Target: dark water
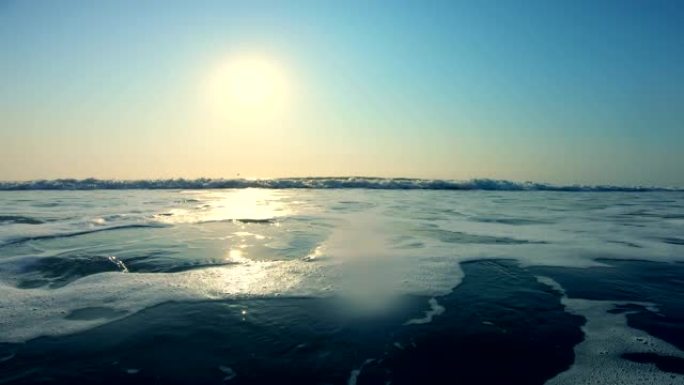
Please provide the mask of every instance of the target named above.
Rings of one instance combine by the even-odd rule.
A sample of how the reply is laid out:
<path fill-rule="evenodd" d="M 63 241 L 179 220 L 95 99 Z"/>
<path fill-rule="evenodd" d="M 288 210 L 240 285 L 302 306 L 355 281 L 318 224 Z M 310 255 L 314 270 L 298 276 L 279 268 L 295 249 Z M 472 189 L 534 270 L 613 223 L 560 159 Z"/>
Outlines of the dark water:
<path fill-rule="evenodd" d="M 657 304 L 662 313 L 656 315 L 639 305 L 615 307 L 614 312 L 628 312 L 628 324 L 682 348 L 684 343 L 684 264 L 625 261 L 606 261 L 610 267 L 582 269 L 560 268 L 521 268 L 516 262 L 505 260 L 463 262 L 465 280 L 449 294 L 435 298 L 445 311 L 424 324 L 406 324 L 406 320 L 420 318 L 429 307 L 428 298 L 407 295 L 392 312 L 374 318 L 345 313 L 345 304 L 334 298 L 278 298 L 165 303 L 85 332 L 61 337 L 41 337 L 22 344 L 0 344 L 2 383 L 19 384 L 41 383 L 158 384 L 345 384 L 355 382 L 359 384 L 540 384 L 571 366 L 574 359 L 573 348 L 583 340 L 584 317 L 567 313 L 561 303 L 561 294 L 536 279 L 537 275 L 549 276 L 561 284 L 571 298 L 647 301 Z M 663 371 L 682 374 L 684 362 L 681 358 L 625 351 L 624 359 L 640 362 L 654 362 Z M 94 309 L 78 317 L 108 317 Z"/>
<path fill-rule="evenodd" d="M 430 323 L 405 325 L 406 320 L 421 316 L 428 307 L 428 298 L 406 297 L 391 313 L 371 318 L 344 313 L 345 305 L 337 299 L 287 298 L 162 304 L 121 320 L 78 334 L 62 337 L 39 338 L 24 344 L 2 345 L 2 356 L 15 356 L 1 364 L 4 383 L 223 383 L 234 374 L 230 382 L 237 384 L 305 384 L 347 383 L 358 369 L 357 384 L 392 382 L 396 384 L 423 383 L 498 383 L 504 381 L 537 384 L 570 366 L 573 360 L 573 346 L 582 340 L 582 318 L 564 312 L 558 294 L 510 261 L 482 261 L 463 264 L 467 278 L 452 293 L 436 299 L 447 309 Z"/>

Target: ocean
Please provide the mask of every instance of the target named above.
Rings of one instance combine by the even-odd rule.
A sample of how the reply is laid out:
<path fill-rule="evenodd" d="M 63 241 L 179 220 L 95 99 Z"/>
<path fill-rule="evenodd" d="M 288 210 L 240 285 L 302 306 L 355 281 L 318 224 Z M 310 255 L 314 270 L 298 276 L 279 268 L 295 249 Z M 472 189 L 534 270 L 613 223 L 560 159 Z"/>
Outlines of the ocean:
<path fill-rule="evenodd" d="M 135 181 L 70 180 L 0 183 L 0 384 L 609 384 L 684 384 L 684 190 L 650 187 L 568 186 L 483 180 L 465 182 L 372 178 L 295 178 L 272 180 L 208 180 Z"/>

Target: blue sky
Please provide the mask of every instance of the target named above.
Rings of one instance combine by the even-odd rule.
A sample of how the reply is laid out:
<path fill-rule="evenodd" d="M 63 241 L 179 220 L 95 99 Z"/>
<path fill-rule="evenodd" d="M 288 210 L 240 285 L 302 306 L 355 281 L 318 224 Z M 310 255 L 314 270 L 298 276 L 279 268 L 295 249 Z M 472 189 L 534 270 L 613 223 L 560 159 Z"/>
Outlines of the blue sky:
<path fill-rule="evenodd" d="M 675 1 L 411 1 L 52 1 L 0 1 L 0 148 L 4 158 L 0 166 L 0 180 L 71 177 L 132 178 L 189 177 L 363 175 L 456 178 L 484 177 L 569 183 L 684 185 L 684 3 Z M 279 110 L 268 104 L 252 106 L 258 112 L 238 120 L 217 116 L 215 104 L 236 111 L 220 90 L 208 98 L 204 87 L 220 64 L 255 55 L 266 59 L 287 82 Z"/>

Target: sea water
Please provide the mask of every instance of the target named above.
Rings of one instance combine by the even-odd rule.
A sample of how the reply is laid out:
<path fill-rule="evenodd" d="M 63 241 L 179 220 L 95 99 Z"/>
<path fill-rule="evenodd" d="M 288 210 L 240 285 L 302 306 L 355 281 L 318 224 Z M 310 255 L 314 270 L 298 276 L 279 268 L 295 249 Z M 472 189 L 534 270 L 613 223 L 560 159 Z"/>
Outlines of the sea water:
<path fill-rule="evenodd" d="M 0 193 L 0 383 L 395 383 L 493 383 L 507 379 L 513 383 L 684 383 L 684 192 L 645 188 L 567 187 L 527 184 L 446 184 L 436 181 L 380 180 L 374 185 L 341 184 L 314 178 L 307 185 L 287 183 L 228 185 L 207 181 L 179 185 L 132 185 L 89 181 L 3 184 Z"/>

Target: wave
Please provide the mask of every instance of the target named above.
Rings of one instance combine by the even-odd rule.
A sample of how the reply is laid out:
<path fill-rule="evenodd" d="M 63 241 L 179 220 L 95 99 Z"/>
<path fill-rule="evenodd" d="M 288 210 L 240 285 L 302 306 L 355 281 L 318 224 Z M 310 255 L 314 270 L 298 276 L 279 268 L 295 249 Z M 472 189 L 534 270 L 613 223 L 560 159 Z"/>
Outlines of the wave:
<path fill-rule="evenodd" d="M 375 189 L 398 190 L 475 190 L 498 191 L 564 191 L 577 192 L 581 191 L 598 192 L 639 192 L 662 191 L 684 191 L 684 188 L 649 186 L 589 185 L 558 185 L 534 182 L 518 182 L 506 180 L 484 179 L 475 179 L 464 181 L 437 179 L 358 177 L 308 177 L 304 178 L 244 179 L 211 179 L 207 178 L 191 179 L 122 180 L 86 179 L 64 179 L 9 182 L 0 182 L 0 191 L 47 190 L 94 190 L 155 189 L 230 189 L 253 188 L 282 189 Z"/>
<path fill-rule="evenodd" d="M 123 225 L 99 228 L 62 233 L 37 235 L 6 239 L 4 242 L 0 241 L 0 247 L 28 242 L 30 241 L 74 237 L 88 234 L 109 231 L 113 231 L 129 229 L 150 228 L 159 228 L 166 227 L 166 225 L 160 224 L 126 224 L 128 225 Z"/>
<path fill-rule="evenodd" d="M 0 224 L 42 224 L 46 222 L 32 217 L 16 215 L 0 215 Z"/>

